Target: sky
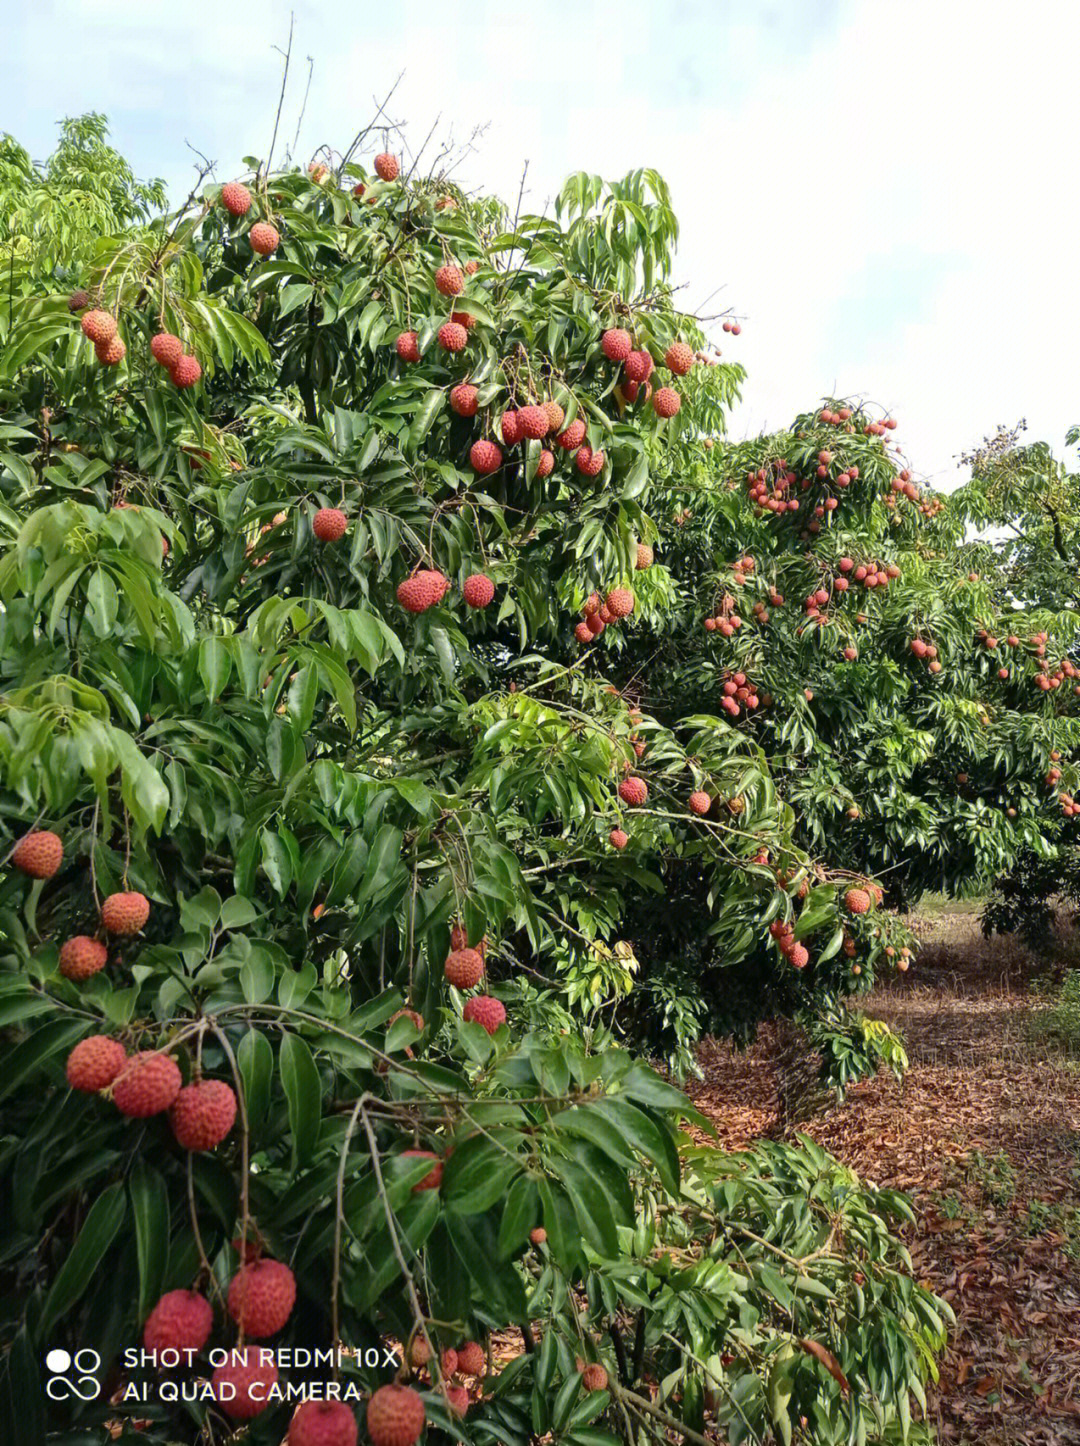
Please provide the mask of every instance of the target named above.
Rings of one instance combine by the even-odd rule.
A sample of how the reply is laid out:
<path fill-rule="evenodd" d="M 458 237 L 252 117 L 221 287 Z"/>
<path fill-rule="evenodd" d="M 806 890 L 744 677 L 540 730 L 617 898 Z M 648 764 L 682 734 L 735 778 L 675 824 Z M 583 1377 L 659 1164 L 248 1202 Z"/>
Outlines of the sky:
<path fill-rule="evenodd" d="M 897 439 L 916 476 L 948 488 L 964 478 L 957 457 L 1000 424 L 1027 418 L 1029 435 L 1062 450 L 1065 430 L 1080 419 L 1076 339 L 1080 326 L 1078 136 L 1075 67 L 1080 48 L 1080 7 L 1060 0 L 904 0 L 685 0 L 670 9 L 652 0 L 535 0 L 531 7 L 424 0 L 225 0 L 41 0 L 19 7 L 5 0 L 5 44 L 0 52 L 1 121 L 39 160 L 48 156 L 60 117 L 97 109 L 110 117 L 114 142 L 143 177 L 162 176 L 179 202 L 194 181 L 194 149 L 217 162 L 217 180 L 239 175 L 243 156 L 267 154 L 292 13 L 296 24 L 278 145 L 292 147 L 312 70 L 295 156 L 304 162 L 323 144 L 341 152 L 403 72 L 387 110 L 415 149 L 429 132 L 475 142 L 454 175 L 465 188 L 516 197 L 527 161 L 525 208 L 540 212 L 569 172 L 584 169 L 613 179 L 642 164 L 657 168 L 669 182 L 682 229 L 676 269 L 686 310 L 737 313 L 741 337 L 714 334 L 724 357 L 744 362 L 749 374 L 730 429 L 737 438 L 781 427 L 828 395 L 862 398 L 898 418 Z"/>

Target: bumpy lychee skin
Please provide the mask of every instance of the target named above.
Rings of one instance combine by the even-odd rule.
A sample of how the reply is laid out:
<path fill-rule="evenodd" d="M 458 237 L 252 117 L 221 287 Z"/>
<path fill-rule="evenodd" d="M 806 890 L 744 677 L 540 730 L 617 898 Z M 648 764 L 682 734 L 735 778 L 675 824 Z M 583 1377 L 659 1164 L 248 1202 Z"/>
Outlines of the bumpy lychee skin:
<path fill-rule="evenodd" d="M 563 450 L 574 451 L 580 448 L 586 434 L 586 423 L 579 418 L 573 421 L 561 432 L 556 437 L 556 442 Z"/>
<path fill-rule="evenodd" d="M 500 430 L 504 443 L 509 446 L 517 444 L 521 439 L 520 414 L 516 409 L 510 409 L 503 413 L 500 419 Z"/>
<path fill-rule="evenodd" d="M 150 344 L 151 355 L 158 364 L 167 369 L 173 368 L 183 355 L 183 344 L 180 338 L 167 332 L 160 332 L 153 337 Z"/>
<path fill-rule="evenodd" d="M 590 644 L 594 638 L 594 634 L 587 622 L 583 621 L 575 625 L 574 634 L 578 642 L 584 645 Z"/>
<path fill-rule="evenodd" d="M 809 961 L 809 955 L 807 949 L 801 944 L 797 944 L 789 951 L 788 956 L 789 962 L 796 968 L 805 968 Z"/>
<path fill-rule="evenodd" d="M 101 921 L 108 932 L 123 936 L 131 936 L 137 934 L 147 922 L 151 906 L 144 895 L 136 891 L 114 893 L 105 899 L 101 906 Z"/>
<path fill-rule="evenodd" d="M 89 936 L 80 935 L 67 940 L 60 949 L 59 960 L 60 973 L 66 978 L 74 982 L 81 982 L 91 977 L 102 969 L 107 961 L 107 951 L 104 945 Z"/>
<path fill-rule="evenodd" d="M 98 308 L 85 313 L 81 320 L 81 328 L 84 334 L 95 346 L 107 344 L 117 335 L 117 320 L 109 313 Z"/>
<path fill-rule="evenodd" d="M 160 1298 L 148 1317 L 144 1327 L 143 1343 L 146 1350 L 160 1353 L 167 1350 L 200 1352 L 205 1346 L 213 1329 L 213 1310 L 208 1301 L 196 1291 L 178 1289 L 167 1293 Z"/>
<path fill-rule="evenodd" d="M 419 1368 L 425 1365 L 430 1361 L 432 1352 L 427 1340 L 421 1335 L 416 1335 L 413 1340 L 409 1349 L 409 1361 L 414 1367 Z"/>
<path fill-rule="evenodd" d="M 95 352 L 100 364 L 107 366 L 115 366 L 120 364 L 126 356 L 126 346 L 122 339 L 117 335 L 107 342 L 96 345 Z"/>
<path fill-rule="evenodd" d="M 851 913 L 860 915 L 868 912 L 871 905 L 871 898 L 868 892 L 860 888 L 854 888 L 847 891 L 844 897 L 844 905 Z"/>
<path fill-rule="evenodd" d="M 587 446 L 582 446 L 578 451 L 575 458 L 577 468 L 584 475 L 591 477 L 597 476 L 603 469 L 606 458 L 603 450 L 594 451 Z"/>
<path fill-rule="evenodd" d="M 28 832 L 17 843 L 11 854 L 11 864 L 24 873 L 35 879 L 48 879 L 55 875 L 63 859 L 63 842 L 56 833 L 46 830 Z"/>
<path fill-rule="evenodd" d="M 451 409 L 458 415 L 464 417 L 471 417 L 475 415 L 478 409 L 478 389 L 473 385 L 466 383 L 461 383 L 451 390 L 449 396 L 449 402 Z"/>
<path fill-rule="evenodd" d="M 599 636 L 604 630 L 606 624 L 597 611 L 588 615 L 585 620 L 585 627 L 592 636 Z"/>
<path fill-rule="evenodd" d="M 366 1418 L 367 1432 L 373 1446 L 414 1446 L 424 1429 L 425 1419 L 424 1403 L 418 1393 L 409 1387 L 393 1383 L 378 1387 L 367 1404 Z"/>
<path fill-rule="evenodd" d="M 471 465 L 480 475 L 488 475 L 498 470 L 503 461 L 503 455 L 501 450 L 495 443 L 488 440 L 479 440 L 471 446 L 469 455 Z"/>
<path fill-rule="evenodd" d="M 176 1099 L 182 1084 L 180 1071 L 173 1058 L 156 1051 L 141 1051 L 129 1057 L 113 1083 L 112 1090 L 113 1102 L 121 1113 L 132 1118 L 146 1118 L 166 1111 Z"/>
<path fill-rule="evenodd" d="M 452 1347 L 448 1347 L 443 1350 L 441 1354 L 440 1361 L 441 1372 L 444 1377 L 449 1377 L 455 1374 L 458 1369 L 458 1357 L 456 1349 Z"/>
<path fill-rule="evenodd" d="M 464 289 L 465 282 L 463 272 L 455 265 L 446 264 L 438 268 L 435 273 L 435 284 L 438 291 L 444 296 L 458 296 Z"/>
<path fill-rule="evenodd" d="M 653 369 L 653 362 L 650 353 L 644 350 L 630 352 L 626 358 L 624 368 L 626 379 L 632 382 L 639 383 L 646 381 Z"/>
<path fill-rule="evenodd" d="M 401 606 L 411 613 L 418 614 L 441 602 L 449 585 L 448 580 L 441 572 L 434 570 L 420 570 L 398 585 L 396 595 Z"/>
<path fill-rule="evenodd" d="M 637 547 L 635 564 L 636 570 L 646 570 L 653 565 L 654 559 L 654 553 L 653 549 L 649 544 L 639 543 Z"/>
<path fill-rule="evenodd" d="M 635 604 L 634 594 L 628 589 L 622 588 L 616 588 L 609 592 L 605 600 L 606 606 L 614 618 L 623 618 L 628 616 L 633 612 Z"/>
<path fill-rule="evenodd" d="M 695 791 L 689 796 L 688 805 L 692 812 L 700 816 L 704 816 L 708 813 L 711 806 L 711 799 L 708 793 L 703 791 Z"/>
<path fill-rule="evenodd" d="M 480 1024 L 489 1035 L 493 1035 L 506 1020 L 506 1010 L 501 1002 L 489 996 L 480 995 L 469 998 L 463 1009 L 463 1017 L 466 1022 L 474 1022 Z"/>
<path fill-rule="evenodd" d="M 665 355 L 665 363 L 669 370 L 678 375 L 686 375 L 694 365 L 694 354 L 691 348 L 684 343 L 676 342 L 671 345 Z"/>
<path fill-rule="evenodd" d="M 211 1378 L 211 1386 L 220 1409 L 234 1420 L 251 1420 L 270 1406 L 269 1393 L 278 1380 L 278 1370 L 268 1355 L 256 1347 L 230 1350 L 228 1361 L 215 1369 Z"/>
<path fill-rule="evenodd" d="M 538 459 L 535 477 L 542 479 L 550 475 L 554 468 L 555 460 L 554 454 L 549 450 L 543 448 Z"/>
<path fill-rule="evenodd" d="M 446 352 L 455 353 L 462 351 L 466 346 L 468 341 L 468 333 L 465 327 L 455 322 L 446 322 L 438 331 L 437 338 L 439 344 Z"/>
<path fill-rule="evenodd" d="M 66 1064 L 66 1078 L 71 1088 L 83 1093 L 96 1093 L 112 1084 L 124 1067 L 127 1057 L 125 1049 L 120 1042 L 103 1035 L 94 1035 L 81 1040 L 69 1054 Z"/>
<path fill-rule="evenodd" d="M 304 1402 L 299 1406 L 289 1426 L 287 1437 L 287 1446 L 356 1446 L 358 1438 L 358 1427 L 355 1417 L 347 1405 L 341 1401 L 311 1399 Z"/>
<path fill-rule="evenodd" d="M 277 248 L 280 242 L 280 236 L 276 228 L 265 222 L 258 222 L 251 227 L 248 238 L 253 251 L 264 256 L 272 254 Z"/>
<path fill-rule="evenodd" d="M 445 962 L 444 971 L 445 977 L 450 984 L 460 989 L 471 989 L 478 983 L 483 974 L 483 958 L 477 950 L 467 947 L 450 952 Z"/>
<path fill-rule="evenodd" d="M 264 1339 L 274 1334 L 284 1326 L 292 1311 L 296 1297 L 296 1282 L 292 1271 L 283 1262 L 262 1257 L 257 1261 L 240 1267 L 230 1283 L 227 1295 L 227 1307 L 231 1317 L 251 1339 Z"/>
<path fill-rule="evenodd" d="M 629 332 L 620 328 L 606 330 L 601 338 L 601 348 L 608 359 L 612 361 L 624 362 L 630 354 L 632 349 L 632 339 Z"/>
<path fill-rule="evenodd" d="M 562 406 L 552 399 L 542 404 L 548 419 L 548 433 L 557 433 L 562 426 L 565 419 L 565 412 Z"/>
<path fill-rule="evenodd" d="M 663 419 L 669 418 L 677 414 L 681 407 L 681 399 L 679 395 L 673 388 L 664 387 L 659 389 L 653 394 L 652 405 L 657 415 Z"/>
<path fill-rule="evenodd" d="M 228 1135 L 235 1121 L 237 1110 L 237 1100 L 233 1089 L 222 1080 L 207 1080 L 183 1086 L 169 1110 L 170 1123 L 178 1143 L 188 1151 L 204 1151 L 212 1149 Z"/>
<path fill-rule="evenodd" d="M 530 1233 L 529 1238 L 533 1245 L 539 1245 L 545 1243 L 547 1239 L 547 1231 L 542 1227 L 535 1227 Z"/>
<path fill-rule="evenodd" d="M 486 1369 L 486 1357 L 482 1346 L 477 1342 L 469 1340 L 458 1348 L 458 1369 L 464 1375 L 477 1377 L 483 1375 Z"/>
<path fill-rule="evenodd" d="M 89 295 L 84 289 L 77 289 L 70 294 L 68 300 L 68 309 L 73 313 L 85 309 L 89 302 Z"/>
<path fill-rule="evenodd" d="M 605 1368 L 597 1363 L 589 1363 L 582 1373 L 582 1385 L 586 1391 L 599 1391 L 606 1390 L 608 1385 L 608 1376 Z"/>
<path fill-rule="evenodd" d="M 628 836 L 622 829 L 614 828 L 609 835 L 609 841 L 612 847 L 618 851 L 622 851 L 627 847 L 629 840 Z"/>
<path fill-rule="evenodd" d="M 490 578 L 482 574 L 474 574 L 465 579 L 462 589 L 462 594 L 467 605 L 473 608 L 486 608 L 492 601 L 495 591 L 495 585 Z"/>
<path fill-rule="evenodd" d="M 247 187 L 237 182 L 229 182 L 222 186 L 220 194 L 221 201 L 227 211 L 234 217 L 240 217 L 246 214 L 252 205 L 252 196 Z"/>
<path fill-rule="evenodd" d="M 464 1418 L 467 1413 L 470 1403 L 470 1398 L 467 1388 L 463 1386 L 452 1386 L 447 1388 L 446 1395 L 447 1403 L 452 1414 L 459 1418 Z"/>
<path fill-rule="evenodd" d="M 197 384 L 201 377 L 201 366 L 198 360 L 193 356 L 187 355 L 180 358 L 170 370 L 171 380 L 178 389 L 187 389 Z"/>
<path fill-rule="evenodd" d="M 323 508 L 316 512 L 312 521 L 312 530 L 315 537 L 321 542 L 328 543 L 339 540 L 347 530 L 348 520 L 344 512 L 336 508 Z"/>
<path fill-rule="evenodd" d="M 388 1021 L 388 1026 L 393 1024 L 399 1018 L 407 1018 L 411 1021 L 418 1032 L 423 1033 L 425 1026 L 424 1016 L 417 1011 L 407 1008 L 402 1008 L 395 1012 Z"/>
<path fill-rule="evenodd" d="M 546 436 L 549 429 L 549 423 L 544 407 L 531 405 L 520 409 L 518 413 L 518 418 L 521 435 L 527 439 L 538 440 Z"/>
<path fill-rule="evenodd" d="M 618 789 L 619 797 L 628 805 L 634 807 L 643 805 L 648 797 L 648 789 L 644 780 L 632 775 L 621 782 Z"/>
<path fill-rule="evenodd" d="M 400 173 L 400 163 L 396 157 L 388 153 L 382 153 L 376 156 L 374 163 L 375 170 L 380 179 L 389 182 L 396 180 Z"/>
<path fill-rule="evenodd" d="M 414 1192 L 420 1192 L 440 1188 L 443 1171 L 443 1161 L 438 1155 L 430 1151 L 413 1149 L 402 1152 L 402 1158 L 419 1158 L 428 1159 L 435 1162 L 431 1171 L 412 1187 Z"/>
<path fill-rule="evenodd" d="M 407 331 L 402 333 L 397 337 L 395 345 L 398 356 L 403 360 L 412 363 L 419 362 L 420 358 L 417 333 L 413 331 Z"/>

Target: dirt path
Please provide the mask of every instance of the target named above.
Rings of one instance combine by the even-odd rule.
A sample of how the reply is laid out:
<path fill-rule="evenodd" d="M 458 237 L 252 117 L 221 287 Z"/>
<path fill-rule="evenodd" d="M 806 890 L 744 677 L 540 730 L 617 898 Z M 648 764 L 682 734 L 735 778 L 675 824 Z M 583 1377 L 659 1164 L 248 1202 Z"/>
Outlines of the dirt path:
<path fill-rule="evenodd" d="M 1049 1056 L 1032 1038 L 1034 1000 L 1028 985 L 1031 961 L 1011 942 L 983 940 L 974 914 L 956 912 L 924 921 L 924 951 L 912 973 L 874 992 L 866 1009 L 903 1032 L 912 1066 L 902 1085 L 883 1076 L 856 1087 L 844 1105 L 805 1125 L 806 1131 L 870 1181 L 906 1190 L 914 1199 L 921 1225 L 908 1239 L 918 1276 L 950 1302 L 959 1320 L 931 1404 L 942 1441 L 967 1446 L 1077 1446 L 1080 1441 L 1080 1061 Z M 707 1080 L 689 1091 L 718 1127 L 725 1145 L 737 1148 L 774 1128 L 776 1099 L 775 1042 L 767 1035 L 746 1055 L 712 1042 L 700 1054 Z"/>

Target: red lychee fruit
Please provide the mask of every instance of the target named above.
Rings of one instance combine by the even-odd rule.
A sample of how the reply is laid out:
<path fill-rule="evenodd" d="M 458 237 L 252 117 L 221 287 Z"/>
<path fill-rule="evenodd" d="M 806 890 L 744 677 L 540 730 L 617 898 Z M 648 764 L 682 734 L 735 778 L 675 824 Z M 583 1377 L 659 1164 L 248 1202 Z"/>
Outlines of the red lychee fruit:
<path fill-rule="evenodd" d="M 483 1375 L 486 1369 L 486 1358 L 483 1348 L 479 1343 L 469 1340 L 458 1348 L 458 1369 L 464 1375 L 476 1377 Z"/>
<path fill-rule="evenodd" d="M 109 313 L 99 308 L 84 313 L 80 324 L 84 335 L 96 346 L 105 345 L 116 337 L 118 328 L 116 319 Z"/>
<path fill-rule="evenodd" d="M 652 566 L 654 561 L 654 552 L 651 546 L 640 542 L 637 546 L 635 566 L 636 570 L 645 570 Z"/>
<path fill-rule="evenodd" d="M 653 363 L 651 355 L 644 350 L 630 352 L 625 361 L 624 369 L 626 378 L 631 382 L 640 383 L 647 380 L 653 369 Z"/>
<path fill-rule="evenodd" d="M 460 989 L 470 989 L 478 983 L 483 974 L 483 958 L 477 950 L 467 947 L 462 949 L 451 951 L 445 962 L 444 973 L 448 983 Z"/>
<path fill-rule="evenodd" d="M 547 1235 L 546 1230 L 542 1227 L 535 1227 L 530 1233 L 529 1237 L 531 1242 L 535 1245 L 539 1245 L 545 1243 L 547 1239 Z"/>
<path fill-rule="evenodd" d="M 847 891 L 844 898 L 845 907 L 853 914 L 865 914 L 870 909 L 871 901 L 869 893 L 861 888 L 854 888 Z"/>
<path fill-rule="evenodd" d="M 406 362 L 414 363 L 420 360 L 417 335 L 416 331 L 407 331 L 400 334 L 396 339 L 395 346 L 399 357 Z"/>
<path fill-rule="evenodd" d="M 619 783 L 618 792 L 621 799 L 629 806 L 635 807 L 643 805 L 646 801 L 648 796 L 648 789 L 644 780 L 635 776 L 631 776 Z"/>
<path fill-rule="evenodd" d="M 809 955 L 807 949 L 801 944 L 796 943 L 788 953 L 789 962 L 795 967 L 800 969 L 806 967 L 809 961 Z"/>
<path fill-rule="evenodd" d="M 323 508 L 316 512 L 312 520 L 312 530 L 315 537 L 320 541 L 326 543 L 337 541 L 344 535 L 348 526 L 348 519 L 344 512 L 336 508 Z"/>
<path fill-rule="evenodd" d="M 155 335 L 152 339 L 150 345 L 151 354 L 156 362 L 167 369 L 174 367 L 183 355 L 183 344 L 180 338 L 167 332 L 162 332 Z"/>
<path fill-rule="evenodd" d="M 541 479 L 545 478 L 551 474 L 554 468 L 555 462 L 555 458 L 553 452 L 543 448 L 538 459 L 535 477 Z"/>
<path fill-rule="evenodd" d="M 856 660 L 858 656 L 858 652 L 856 648 L 852 646 L 848 646 L 843 649 L 843 657 L 848 661 L 852 661 Z"/>
<path fill-rule="evenodd" d="M 84 1093 L 96 1093 L 113 1083 L 125 1065 L 127 1057 L 124 1047 L 118 1041 L 102 1035 L 92 1035 L 80 1041 L 69 1054 L 66 1064 L 66 1078 L 71 1088 Z"/>
<path fill-rule="evenodd" d="M 456 265 L 446 264 L 436 270 L 434 279 L 437 290 L 444 296 L 458 296 L 464 289 L 465 282 L 463 273 Z"/>
<path fill-rule="evenodd" d="M 227 1136 L 233 1125 L 237 1111 L 237 1100 L 233 1089 L 224 1081 L 208 1080 L 191 1084 L 181 1089 L 169 1110 L 169 1116 L 174 1135 L 180 1145 L 189 1151 L 203 1151 L 212 1149 Z"/>
<path fill-rule="evenodd" d="M 606 624 L 598 612 L 589 615 L 585 620 L 584 624 L 591 636 L 595 637 L 600 635 L 604 630 Z"/>
<path fill-rule="evenodd" d="M 589 446 L 582 446 L 576 454 L 575 460 L 578 470 L 583 474 L 590 477 L 595 477 L 602 471 L 606 458 L 603 450 L 593 451 Z"/>
<path fill-rule="evenodd" d="M 575 637 L 580 644 L 588 644 L 592 642 L 594 638 L 594 633 L 585 621 L 579 623 L 575 626 L 574 633 Z"/>
<path fill-rule="evenodd" d="M 471 464 L 476 471 L 482 475 L 488 475 L 498 470 L 503 461 L 503 455 L 501 450 L 495 443 L 488 440 L 479 440 L 471 445 L 469 457 Z"/>
<path fill-rule="evenodd" d="M 467 1388 L 463 1386 L 449 1386 L 446 1392 L 447 1403 L 452 1415 L 462 1419 L 467 1413 L 470 1402 L 470 1398 Z"/>
<path fill-rule="evenodd" d="M 579 418 L 573 421 L 561 432 L 556 437 L 556 443 L 564 450 L 577 450 L 581 445 L 586 434 L 586 423 Z"/>
<path fill-rule="evenodd" d="M 264 256 L 272 254 L 277 248 L 280 242 L 280 237 L 278 231 L 268 223 L 258 222 L 251 227 L 248 238 L 253 251 Z"/>
<path fill-rule="evenodd" d="M 396 591 L 398 602 L 408 611 L 416 615 L 441 602 L 449 585 L 448 579 L 438 570 L 420 570 L 399 584 Z"/>
<path fill-rule="evenodd" d="M 597 1363 L 589 1363 L 585 1368 L 581 1376 L 583 1388 L 587 1391 L 602 1391 L 607 1389 L 608 1383 L 608 1376 L 605 1368 Z"/>
<path fill-rule="evenodd" d="M 606 604 L 601 604 L 597 612 L 597 617 L 606 625 L 612 624 L 616 620 Z"/>
<path fill-rule="evenodd" d="M 467 275 L 474 275 L 478 272 L 480 263 L 474 259 L 470 259 L 465 266 L 465 271 Z"/>
<path fill-rule="evenodd" d="M 400 173 L 400 163 L 396 157 L 388 153 L 381 153 L 375 157 L 374 164 L 375 171 L 381 180 L 389 182 L 396 180 Z"/>
<path fill-rule="evenodd" d="M 112 1085 L 112 1101 L 121 1113 L 132 1118 L 146 1118 L 164 1112 L 170 1107 L 180 1091 L 182 1080 L 179 1068 L 172 1058 L 157 1051 L 142 1051 L 129 1056 Z"/>
<path fill-rule="evenodd" d="M 150 910 L 149 902 L 142 893 L 135 891 L 115 893 L 107 897 L 101 905 L 101 920 L 106 930 L 111 933 L 126 936 L 137 934 L 147 922 Z"/>
<path fill-rule="evenodd" d="M 435 1162 L 433 1169 L 411 1188 L 415 1192 L 438 1189 L 441 1183 L 443 1171 L 443 1160 L 434 1152 L 416 1149 L 411 1149 L 402 1152 L 402 1158 L 421 1158 L 431 1160 Z"/>
<path fill-rule="evenodd" d="M 252 205 L 252 196 L 247 187 L 237 182 L 229 182 L 222 186 L 220 193 L 220 198 L 222 203 L 232 216 L 239 217 L 245 215 Z"/>
<path fill-rule="evenodd" d="M 253 1339 L 263 1339 L 274 1334 L 284 1326 L 295 1304 L 296 1284 L 293 1272 L 282 1262 L 268 1258 L 260 1259 L 240 1267 L 230 1283 L 227 1295 L 227 1307 L 230 1315 L 240 1328 Z"/>
<path fill-rule="evenodd" d="M 195 356 L 186 355 L 181 357 L 170 369 L 170 377 L 174 385 L 179 389 L 187 389 L 196 384 L 201 378 L 201 365 Z"/>
<path fill-rule="evenodd" d="M 670 346 L 665 356 L 665 363 L 669 370 L 678 375 L 684 375 L 690 371 L 694 363 L 694 354 L 691 348 L 684 343 L 676 342 Z"/>
<path fill-rule="evenodd" d="M 562 426 L 565 419 L 565 412 L 561 405 L 553 400 L 549 400 L 543 404 L 548 420 L 548 431 L 553 434 L 558 432 Z"/>
<path fill-rule="evenodd" d="M 409 1387 L 393 1383 L 381 1386 L 374 1392 L 367 1405 L 366 1422 L 368 1435 L 373 1446 L 414 1446 L 424 1429 L 425 1413 L 423 1401 L 417 1392 Z"/>
<path fill-rule="evenodd" d="M 600 600 L 598 594 L 592 593 L 586 599 L 581 609 L 582 616 L 587 617 L 598 612 L 600 607 Z"/>
<path fill-rule="evenodd" d="M 473 608 L 486 608 L 493 599 L 496 587 L 490 578 L 482 574 L 473 574 L 466 578 L 462 588 L 462 595 L 467 605 Z"/>
<path fill-rule="evenodd" d="M 479 995 L 469 998 L 463 1009 L 463 1018 L 468 1022 L 475 1022 L 481 1025 L 489 1035 L 493 1035 L 506 1018 L 506 1012 L 502 1002 L 487 995 Z"/>
<path fill-rule="evenodd" d="M 520 420 L 519 411 L 510 409 L 503 413 L 500 419 L 500 430 L 504 443 L 509 446 L 517 444 L 521 438 Z"/>
<path fill-rule="evenodd" d="M 678 393 L 672 388 L 663 387 L 658 389 L 654 394 L 652 400 L 653 409 L 660 418 L 667 419 L 677 414 L 681 406 L 681 399 Z"/>
<path fill-rule="evenodd" d="M 287 1436 L 287 1446 L 356 1446 L 358 1439 L 358 1427 L 354 1414 L 343 1401 L 308 1399 L 300 1405 L 290 1423 Z"/>
<path fill-rule="evenodd" d="M 59 958 L 59 967 L 61 975 L 75 982 L 81 982 L 91 977 L 102 969 L 107 961 L 107 951 L 105 946 L 89 936 L 80 935 L 67 940 L 61 948 Z"/>
<path fill-rule="evenodd" d="M 549 424 L 546 412 L 543 407 L 536 405 L 531 405 L 520 409 L 517 414 L 520 432 L 522 437 L 534 440 L 539 440 L 546 436 L 549 428 Z"/>
<path fill-rule="evenodd" d="M 431 1357 L 431 1349 L 426 1339 L 421 1335 L 415 1335 L 409 1350 L 409 1360 L 414 1367 L 419 1368 L 427 1364 Z"/>
<path fill-rule="evenodd" d="M 609 842 L 613 848 L 619 851 L 625 849 L 629 841 L 629 837 L 623 830 L 616 828 L 611 831 L 609 835 Z"/>
<path fill-rule="evenodd" d="M 254 1347 L 232 1348 L 226 1362 L 215 1369 L 211 1378 L 211 1386 L 216 1402 L 225 1414 L 236 1420 L 250 1420 L 266 1409 L 270 1402 L 268 1394 L 278 1380 L 278 1371 L 269 1353 Z"/>
<path fill-rule="evenodd" d="M 620 328 L 614 328 L 604 332 L 601 338 L 601 347 L 606 357 L 611 361 L 622 362 L 626 360 L 632 351 L 632 339 L 629 332 Z"/>
<path fill-rule="evenodd" d="M 10 859 L 13 866 L 35 879 L 48 879 L 55 875 L 63 859 L 63 843 L 55 832 L 44 830 L 29 832 L 20 839 L 12 851 Z"/>
<path fill-rule="evenodd" d="M 471 417 L 475 415 L 478 409 L 478 389 L 473 385 L 466 383 L 462 383 L 451 389 L 449 396 L 449 403 L 452 410 L 458 415 L 464 417 Z"/>
<path fill-rule="evenodd" d="M 635 598 L 633 592 L 625 588 L 616 588 L 609 592 L 605 600 L 605 604 L 612 616 L 617 619 L 625 618 L 633 612 L 635 604 Z"/>
<path fill-rule="evenodd" d="M 98 359 L 102 365 L 111 366 L 119 365 L 126 355 L 126 345 L 119 336 L 114 336 L 110 341 L 96 345 L 95 350 Z"/>
<path fill-rule="evenodd" d="M 89 303 L 89 295 L 84 289 L 77 289 L 70 294 L 68 300 L 68 305 L 69 311 L 74 312 L 83 310 Z"/>
<path fill-rule="evenodd" d="M 468 341 L 468 333 L 466 328 L 455 322 L 448 322 L 439 328 L 437 339 L 440 346 L 449 353 L 457 353 L 464 349 Z"/>
<path fill-rule="evenodd" d="M 160 1298 L 149 1315 L 144 1327 L 143 1343 L 146 1350 L 160 1353 L 167 1350 L 200 1352 L 210 1338 L 213 1326 L 213 1310 L 208 1301 L 196 1291 L 179 1289 L 167 1293 Z"/>
<path fill-rule="evenodd" d="M 689 808 L 696 814 L 703 816 L 709 812 L 711 805 L 711 799 L 708 793 L 703 791 L 695 791 L 690 796 L 688 802 Z"/>

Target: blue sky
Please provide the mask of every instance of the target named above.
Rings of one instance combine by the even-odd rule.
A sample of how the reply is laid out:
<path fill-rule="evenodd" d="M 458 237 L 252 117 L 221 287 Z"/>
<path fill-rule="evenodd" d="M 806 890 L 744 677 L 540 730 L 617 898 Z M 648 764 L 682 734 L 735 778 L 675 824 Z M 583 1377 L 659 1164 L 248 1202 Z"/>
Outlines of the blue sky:
<path fill-rule="evenodd" d="M 217 161 L 219 179 L 239 173 L 243 154 L 265 154 L 272 128 L 290 12 L 296 13 L 293 64 L 280 135 L 293 141 L 311 57 L 313 77 L 297 153 L 304 161 L 323 143 L 342 149 L 403 69 L 391 110 L 416 145 L 436 120 L 459 141 L 486 127 L 456 176 L 466 186 L 516 195 L 524 160 L 529 161 L 528 204 L 538 211 L 568 172 L 583 168 L 613 177 L 641 164 L 657 166 L 671 183 L 682 226 L 678 271 L 692 306 L 714 292 L 744 318 L 739 339 L 718 336 L 723 354 L 743 360 L 751 373 L 732 428 L 737 436 L 784 424 L 833 389 L 880 403 L 900 420 L 895 436 L 915 472 L 947 486 L 958 479 L 955 456 L 1001 423 L 1027 416 L 1030 432 L 1060 447 L 1066 427 L 1080 419 L 1074 347 L 1080 323 L 1075 63 L 1080 50 L 1080 7 L 1038 0 L 1021 7 L 996 0 L 911 0 L 900 6 L 869 0 L 687 0 L 671 14 L 653 0 L 537 0 L 528 11 L 487 1 L 403 0 L 397 7 L 355 0 L 42 0 L 6 17 L 0 86 L 6 105 L 0 122 L 41 158 L 48 153 L 59 117 L 94 108 L 110 116 L 115 140 L 142 175 L 163 175 L 178 199 L 193 178 L 190 144 Z"/>

